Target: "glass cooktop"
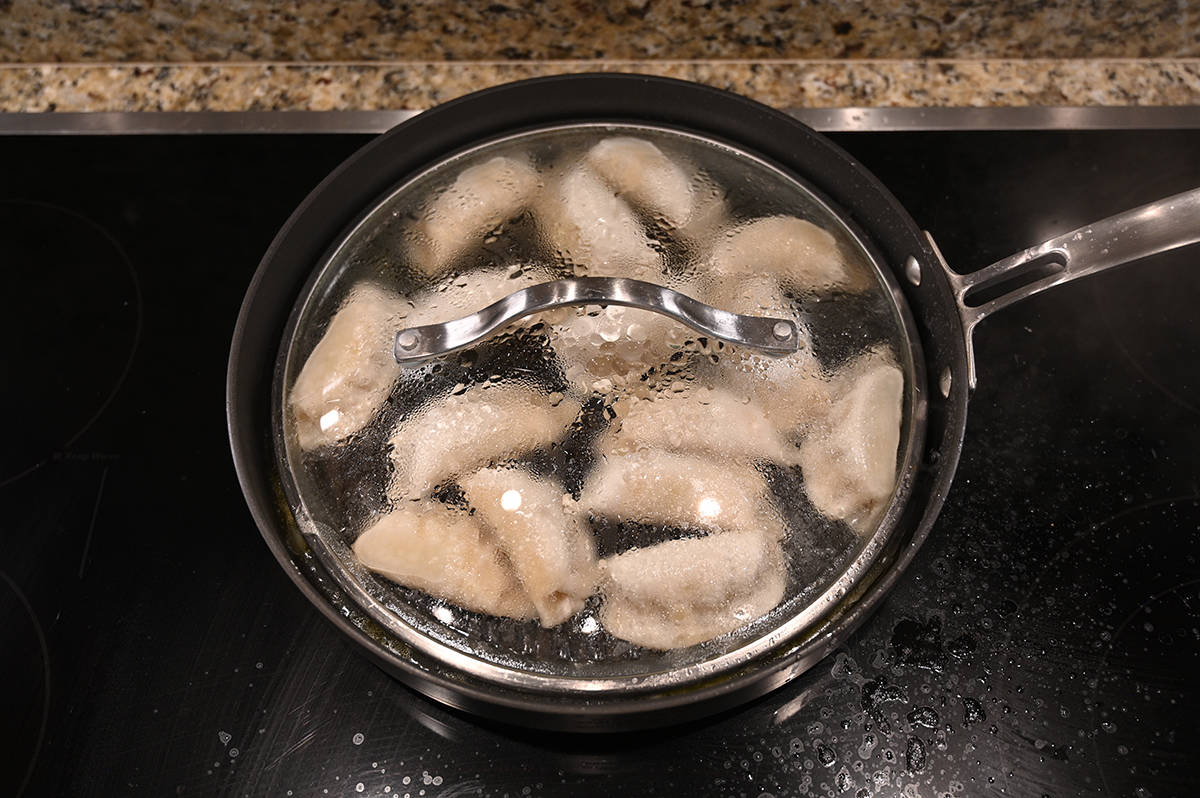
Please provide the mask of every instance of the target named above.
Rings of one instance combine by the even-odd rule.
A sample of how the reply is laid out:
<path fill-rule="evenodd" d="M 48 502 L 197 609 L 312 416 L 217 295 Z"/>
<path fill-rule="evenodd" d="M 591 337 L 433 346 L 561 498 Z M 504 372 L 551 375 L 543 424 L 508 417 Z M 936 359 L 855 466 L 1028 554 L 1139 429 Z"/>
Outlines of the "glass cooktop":
<path fill-rule="evenodd" d="M 581 737 L 519 730 L 447 710 L 385 676 L 310 606 L 269 555 L 239 493 L 224 428 L 224 376 L 230 338 L 243 291 L 274 233 L 311 188 L 368 137 L 349 135 L 134 136 L 1 139 L 0 232 L 6 281 L 0 414 L 9 426 L 0 464 L 0 795 L 529 796 L 598 794 L 775 796 L 1182 795 L 1196 792 L 1200 641 L 1200 248 L 1170 254 L 1044 294 L 989 319 L 977 332 L 978 375 L 960 471 L 933 534 L 878 613 L 835 654 L 802 677 L 746 707 L 706 721 L 647 733 Z M 887 184 L 957 268 L 970 270 L 1088 221 L 1200 184 L 1200 139 L 1194 130 L 854 133 L 834 137 Z"/>

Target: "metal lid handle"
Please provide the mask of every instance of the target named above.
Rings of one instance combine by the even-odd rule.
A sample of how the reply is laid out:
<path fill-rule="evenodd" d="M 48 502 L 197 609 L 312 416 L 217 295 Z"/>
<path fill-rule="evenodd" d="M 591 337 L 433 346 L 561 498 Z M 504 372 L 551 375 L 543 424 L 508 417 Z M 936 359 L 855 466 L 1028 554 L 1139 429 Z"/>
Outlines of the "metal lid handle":
<path fill-rule="evenodd" d="M 666 287 L 634 279 L 605 277 L 582 277 L 556 280 L 524 288 L 468 316 L 452 321 L 403 329 L 396 333 L 394 349 L 395 360 L 401 364 L 413 364 L 469 346 L 527 315 L 560 307 L 584 305 L 618 305 L 653 311 L 675 319 L 702 334 L 775 356 L 790 354 L 799 349 L 800 339 L 796 325 L 790 320 L 737 314 L 715 308 Z"/>

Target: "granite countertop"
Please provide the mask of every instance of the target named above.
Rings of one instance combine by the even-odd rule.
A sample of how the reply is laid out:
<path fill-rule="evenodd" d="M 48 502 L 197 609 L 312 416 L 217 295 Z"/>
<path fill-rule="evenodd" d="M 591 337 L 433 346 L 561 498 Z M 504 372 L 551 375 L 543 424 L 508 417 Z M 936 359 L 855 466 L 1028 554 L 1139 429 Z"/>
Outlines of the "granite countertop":
<path fill-rule="evenodd" d="M 251 0 L 202 5 L 190 0 L 0 0 L 0 111 L 420 109 L 485 86 L 536 75 L 604 70 L 668 75 L 731 89 L 779 107 L 1106 105 L 1200 105 L 1200 11 L 1189 10 L 1186 0 L 1132 0 L 1124 2 L 941 0 L 852 0 L 835 4 L 750 0 L 628 0 L 618 3 L 565 0 L 444 4 L 431 0 L 346 0 L 340 3 Z"/>

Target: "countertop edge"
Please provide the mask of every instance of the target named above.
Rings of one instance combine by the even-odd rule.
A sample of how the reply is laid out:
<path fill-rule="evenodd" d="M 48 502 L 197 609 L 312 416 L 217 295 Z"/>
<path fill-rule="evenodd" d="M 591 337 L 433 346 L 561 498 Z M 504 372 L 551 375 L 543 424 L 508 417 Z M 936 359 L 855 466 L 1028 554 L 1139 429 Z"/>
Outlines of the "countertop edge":
<path fill-rule="evenodd" d="M 732 90 L 779 108 L 1096 107 L 1200 105 L 1200 59 L 1001 59 L 891 60 L 422 62 L 0 64 L 0 112 L 235 111 L 371 111 L 420 110 L 487 86 L 543 75 L 604 71 L 615 71 L 668 76 Z"/>

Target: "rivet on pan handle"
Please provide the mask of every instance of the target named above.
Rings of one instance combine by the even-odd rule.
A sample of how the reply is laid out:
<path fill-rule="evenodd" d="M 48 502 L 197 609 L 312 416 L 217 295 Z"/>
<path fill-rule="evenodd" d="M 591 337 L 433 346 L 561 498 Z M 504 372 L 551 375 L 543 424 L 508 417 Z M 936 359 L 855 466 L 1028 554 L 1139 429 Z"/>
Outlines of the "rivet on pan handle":
<path fill-rule="evenodd" d="M 943 258 L 942 265 L 953 287 L 966 339 L 970 388 L 976 383 L 972 339 L 975 326 L 995 311 L 1052 287 L 1166 251 L 1200 242 L 1200 192 L 1198 188 L 1157 201 L 1076 229 L 1024 250 L 977 271 L 961 275 L 949 269 Z"/>
<path fill-rule="evenodd" d="M 489 336 L 516 320 L 530 314 L 567 306 L 592 305 L 620 305 L 652 311 L 668 316 L 705 335 L 775 356 L 787 355 L 799 349 L 801 341 L 795 324 L 791 320 L 737 314 L 712 307 L 666 287 L 630 278 L 584 277 L 555 280 L 524 288 L 468 316 L 448 322 L 407 328 L 396 333 L 394 349 L 395 359 L 400 364 L 413 364 L 463 348 Z"/>

